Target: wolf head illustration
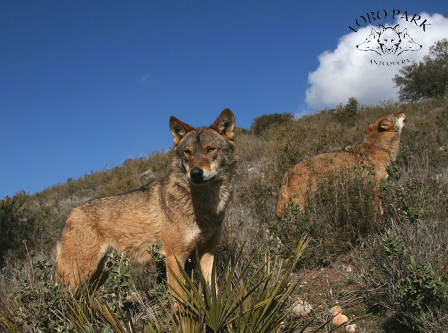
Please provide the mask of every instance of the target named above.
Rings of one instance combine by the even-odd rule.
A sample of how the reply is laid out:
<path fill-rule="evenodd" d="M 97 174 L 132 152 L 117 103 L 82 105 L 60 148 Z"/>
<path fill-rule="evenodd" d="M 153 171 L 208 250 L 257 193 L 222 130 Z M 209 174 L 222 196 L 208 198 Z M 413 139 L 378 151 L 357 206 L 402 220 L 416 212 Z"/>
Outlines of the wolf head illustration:
<path fill-rule="evenodd" d="M 401 41 L 398 47 L 397 54 L 398 55 L 406 51 L 416 51 L 421 49 L 423 45 L 417 44 L 419 43 L 414 42 L 410 35 L 408 34 L 407 29 L 404 29 L 400 34 Z"/>
<path fill-rule="evenodd" d="M 380 24 L 380 29 L 378 38 L 378 42 L 383 53 L 384 54 L 395 54 L 401 41 L 400 35 L 398 31 L 399 24 L 393 27 L 385 27 Z"/>
<path fill-rule="evenodd" d="M 380 55 L 381 48 L 379 42 L 378 44 L 379 33 L 372 28 L 371 33 L 366 39 L 363 43 L 356 45 L 357 49 L 363 51 L 373 51 Z"/>

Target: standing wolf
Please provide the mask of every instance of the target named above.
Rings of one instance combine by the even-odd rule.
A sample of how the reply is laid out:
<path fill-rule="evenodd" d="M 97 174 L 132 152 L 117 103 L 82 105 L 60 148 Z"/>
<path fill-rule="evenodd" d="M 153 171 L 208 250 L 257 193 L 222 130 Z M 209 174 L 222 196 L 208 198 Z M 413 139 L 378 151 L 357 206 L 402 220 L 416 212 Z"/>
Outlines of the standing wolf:
<path fill-rule="evenodd" d="M 91 201 L 74 208 L 68 216 L 61 240 L 57 247 L 56 262 L 57 266 L 56 273 L 58 278 L 68 285 L 73 286 L 79 283 L 79 278 L 97 279 L 103 270 L 109 252 L 115 250 L 125 252 L 133 264 L 150 264 L 152 259 L 147 251 L 149 246 L 161 243 L 161 254 L 166 255 L 167 275 L 168 284 L 179 289 L 172 274 L 181 277 L 176 260 L 182 265 L 198 248 L 200 263 L 205 279 L 210 283 L 215 250 L 220 239 L 225 211 L 230 199 L 236 173 L 235 145 L 233 141 L 235 124 L 234 115 L 229 109 L 225 109 L 210 128 L 203 127 L 195 129 L 174 117 L 170 117 L 170 127 L 174 140 L 175 154 L 169 175 L 165 178 L 136 191 L 121 195 L 102 198 Z"/>

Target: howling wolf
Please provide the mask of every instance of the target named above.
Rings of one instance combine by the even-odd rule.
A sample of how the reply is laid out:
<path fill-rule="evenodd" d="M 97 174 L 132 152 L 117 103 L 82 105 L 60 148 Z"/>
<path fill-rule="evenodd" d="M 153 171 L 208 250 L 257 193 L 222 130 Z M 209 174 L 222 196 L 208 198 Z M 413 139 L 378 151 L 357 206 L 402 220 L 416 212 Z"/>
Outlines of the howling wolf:
<path fill-rule="evenodd" d="M 289 201 L 300 205 L 300 209 L 304 210 L 308 195 L 312 195 L 315 191 L 318 180 L 327 178 L 335 174 L 340 171 L 353 168 L 357 165 L 364 165 L 373 167 L 374 171 L 374 175 L 370 175 L 378 187 L 380 181 L 388 176 L 386 168 L 389 165 L 395 160 L 399 152 L 400 136 L 405 123 L 406 118 L 404 113 L 398 113 L 385 115 L 367 127 L 367 135 L 361 145 L 347 147 L 344 151 L 321 154 L 299 163 L 287 170 L 283 178 L 279 195 L 276 206 L 276 216 L 280 218 L 284 217 L 286 213 L 286 205 Z"/>

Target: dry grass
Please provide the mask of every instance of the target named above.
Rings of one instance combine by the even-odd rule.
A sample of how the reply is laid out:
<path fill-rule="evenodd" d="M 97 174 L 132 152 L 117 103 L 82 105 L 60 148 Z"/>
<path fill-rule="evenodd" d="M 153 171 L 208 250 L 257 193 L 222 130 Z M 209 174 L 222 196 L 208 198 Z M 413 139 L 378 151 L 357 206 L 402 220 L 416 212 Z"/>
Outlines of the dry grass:
<path fill-rule="evenodd" d="M 418 288 L 413 284 L 405 284 L 404 274 L 423 274 L 426 263 L 431 263 L 433 272 L 426 275 L 433 282 L 448 283 L 448 247 L 447 243 L 448 197 L 448 101 L 444 99 L 431 99 L 420 103 L 400 104 L 387 102 L 375 107 L 360 106 L 356 111 L 356 120 L 344 120 L 344 107 L 269 126 L 258 135 L 238 128 L 236 139 L 237 151 L 239 158 L 237 185 L 224 222 L 224 234 L 219 253 L 226 253 L 234 240 L 241 244 L 246 242 L 243 259 L 261 246 L 259 252 L 287 256 L 304 232 L 311 236 L 310 244 L 297 268 L 304 267 L 317 274 L 339 264 L 344 257 L 344 265 L 351 265 L 354 271 L 335 285 L 331 279 L 316 279 L 314 292 L 322 294 L 315 306 L 316 321 L 323 323 L 327 315 L 325 311 L 337 301 L 347 306 L 348 313 L 368 317 L 359 322 L 360 332 L 393 332 L 388 327 L 396 327 L 394 332 L 409 332 L 409 326 L 420 332 L 441 332 L 447 313 L 447 301 L 442 294 L 437 294 L 438 308 L 430 307 L 411 312 L 404 311 L 404 305 L 414 300 L 403 291 Z M 52 249 L 58 239 L 68 213 L 76 205 L 91 198 L 127 192 L 166 175 L 173 151 L 155 153 L 140 159 L 125 161 L 122 166 L 109 170 L 98 171 L 53 187 L 32 196 L 20 195 L 25 203 L 7 212 L 5 201 L 1 205 L 1 212 L 7 215 L 0 220 L 2 233 L 8 228 L 18 237 L 11 243 L 1 243 L 4 266 L 0 274 L 1 330 L 18 331 L 37 331 L 52 318 L 68 326 L 72 319 L 61 314 L 62 307 L 36 309 L 40 315 L 35 317 L 24 309 L 34 297 L 44 300 L 52 295 Z M 380 214 L 371 207 L 371 193 L 365 189 L 370 186 L 351 176 L 341 177 L 341 187 L 323 183 L 304 214 L 293 210 L 285 221 L 276 221 L 274 214 L 276 198 L 283 172 L 301 160 L 318 154 L 337 150 L 362 141 L 367 125 L 386 113 L 406 112 L 407 122 L 403 131 L 400 157 L 391 169 L 391 177 L 383 185 L 381 193 L 384 213 Z M 157 271 L 133 270 L 131 275 L 141 302 L 137 302 L 131 310 L 131 314 L 143 313 L 147 320 L 161 309 L 161 302 L 154 296 L 146 296 L 146 288 L 156 286 Z M 387 237 L 401 240 L 404 245 L 401 257 L 389 257 L 385 247 Z M 48 277 L 31 275 L 38 252 L 50 264 Z M 26 221 L 31 234 L 21 233 L 17 225 L 7 221 Z M 18 298 L 15 290 L 21 290 L 28 298 Z M 21 237 L 25 238 L 30 256 L 28 255 Z M 361 299 L 363 303 L 351 304 L 352 299 Z M 101 318 L 92 318 L 93 322 L 104 323 Z M 324 326 L 322 331 L 331 331 L 331 325 Z M 29 289 L 24 288 L 23 281 L 28 281 Z M 391 267 L 389 275 L 383 267 Z M 411 265 L 410 254 L 416 262 Z M 300 289 L 295 297 L 301 298 Z M 314 291 L 311 287 L 307 297 Z"/>

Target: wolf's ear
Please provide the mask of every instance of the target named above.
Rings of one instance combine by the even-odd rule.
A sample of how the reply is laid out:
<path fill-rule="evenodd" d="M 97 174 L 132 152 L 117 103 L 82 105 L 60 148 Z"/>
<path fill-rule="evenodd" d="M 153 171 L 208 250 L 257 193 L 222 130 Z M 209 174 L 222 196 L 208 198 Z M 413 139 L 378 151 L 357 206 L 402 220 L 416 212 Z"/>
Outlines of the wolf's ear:
<path fill-rule="evenodd" d="M 214 123 L 210 128 L 213 129 L 223 136 L 227 139 L 229 140 L 233 140 L 234 136 L 235 124 L 235 119 L 233 114 L 231 110 L 227 108 L 223 110 L 219 117 L 218 117 Z"/>
<path fill-rule="evenodd" d="M 189 131 L 193 130 L 193 127 L 180 121 L 180 120 L 173 116 L 171 116 L 170 119 L 170 129 L 173 136 L 173 140 L 176 147 L 180 141 Z"/>
<path fill-rule="evenodd" d="M 379 26 L 380 30 L 379 33 L 382 34 L 380 33 L 384 32 L 385 28 L 384 26 L 380 24 Z"/>
<path fill-rule="evenodd" d="M 378 127 L 380 132 L 383 131 L 388 130 L 390 127 L 392 123 L 389 120 L 385 119 L 380 122 L 379 127 Z"/>

